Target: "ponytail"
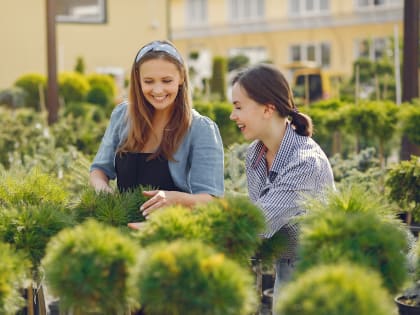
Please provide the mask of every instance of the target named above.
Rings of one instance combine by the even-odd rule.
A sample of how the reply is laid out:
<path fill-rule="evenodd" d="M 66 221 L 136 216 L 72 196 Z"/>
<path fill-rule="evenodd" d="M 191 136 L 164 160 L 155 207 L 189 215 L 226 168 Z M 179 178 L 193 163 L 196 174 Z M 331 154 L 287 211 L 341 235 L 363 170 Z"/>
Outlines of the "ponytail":
<path fill-rule="evenodd" d="M 290 112 L 291 122 L 291 123 L 295 128 L 295 130 L 299 135 L 311 137 L 313 133 L 313 127 L 312 120 L 309 116 L 299 112 L 296 108 L 294 110 Z"/>

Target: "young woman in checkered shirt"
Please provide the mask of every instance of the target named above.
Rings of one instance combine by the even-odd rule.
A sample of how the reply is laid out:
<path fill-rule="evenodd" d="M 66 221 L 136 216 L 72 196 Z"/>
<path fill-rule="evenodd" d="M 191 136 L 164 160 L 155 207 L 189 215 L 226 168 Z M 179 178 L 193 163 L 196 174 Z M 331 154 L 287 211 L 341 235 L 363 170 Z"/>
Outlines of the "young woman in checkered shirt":
<path fill-rule="evenodd" d="M 247 151 L 246 169 L 249 198 L 262 209 L 265 217 L 267 229 L 263 236 L 268 239 L 276 233 L 282 233 L 288 240 L 288 245 L 285 251 L 279 254 L 279 258 L 276 264 L 276 274 L 274 290 L 274 299 L 278 294 L 278 290 L 290 277 L 295 266 L 298 234 L 298 228 L 293 218 L 304 213 L 301 203 L 302 195 L 312 194 L 321 198 L 327 187 L 334 187 L 333 173 L 328 158 L 320 147 L 312 138 L 312 121 L 308 116 L 299 112 L 294 102 L 292 92 L 287 81 L 281 72 L 272 65 L 264 64 L 259 64 L 241 72 L 234 78 L 232 92 L 233 110 L 229 118 L 236 122 L 246 140 L 252 141 Z"/>

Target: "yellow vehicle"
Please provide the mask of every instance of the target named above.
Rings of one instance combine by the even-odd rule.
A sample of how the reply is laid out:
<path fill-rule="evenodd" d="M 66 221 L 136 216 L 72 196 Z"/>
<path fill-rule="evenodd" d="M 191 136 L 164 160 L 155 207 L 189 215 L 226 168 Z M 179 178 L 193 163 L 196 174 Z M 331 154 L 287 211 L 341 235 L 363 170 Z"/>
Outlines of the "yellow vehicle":
<path fill-rule="evenodd" d="M 319 100 L 339 97 L 339 85 L 343 76 L 338 74 L 334 74 L 319 67 L 313 62 L 294 62 L 286 66 L 292 73 L 292 81 L 291 83 L 295 98 L 297 103 L 305 104 L 306 105 Z"/>

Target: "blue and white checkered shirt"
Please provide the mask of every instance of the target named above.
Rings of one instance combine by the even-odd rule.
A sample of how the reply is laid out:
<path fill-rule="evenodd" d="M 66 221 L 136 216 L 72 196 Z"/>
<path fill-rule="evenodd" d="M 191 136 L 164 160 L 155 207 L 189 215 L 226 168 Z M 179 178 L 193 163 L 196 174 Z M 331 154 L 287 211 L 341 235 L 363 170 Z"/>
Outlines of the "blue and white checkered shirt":
<path fill-rule="evenodd" d="M 272 236 L 278 231 L 285 234 L 288 239 L 288 245 L 286 250 L 280 257 L 284 259 L 295 259 L 298 231 L 296 223 L 290 222 L 292 218 L 305 212 L 300 202 L 303 194 L 310 194 L 322 198 L 326 187 L 334 187 L 333 173 L 328 158 L 320 147 L 312 138 L 298 135 L 288 122 L 283 140 L 268 173 L 265 156 L 266 148 L 261 141 L 255 141 L 248 147 L 246 166 L 249 196 L 253 203 L 260 207 L 264 214 L 268 230 L 263 235 L 266 239 Z"/>

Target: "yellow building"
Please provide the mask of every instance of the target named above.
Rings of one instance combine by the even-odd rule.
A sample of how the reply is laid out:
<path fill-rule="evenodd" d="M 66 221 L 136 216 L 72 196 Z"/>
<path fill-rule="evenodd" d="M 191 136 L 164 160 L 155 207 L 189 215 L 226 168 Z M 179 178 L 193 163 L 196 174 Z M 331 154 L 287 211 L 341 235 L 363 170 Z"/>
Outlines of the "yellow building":
<path fill-rule="evenodd" d="M 148 41 L 158 38 L 167 38 L 167 19 L 166 0 L 55 0 L 57 13 L 56 35 L 57 67 L 58 72 L 73 70 L 79 56 L 83 57 L 87 73 L 96 72 L 110 72 L 119 76 L 126 75 L 130 68 L 135 55 L 139 48 Z M 0 9 L 2 15 L 0 22 L 0 37 L 2 41 L 0 52 L 0 90 L 11 86 L 18 77 L 26 73 L 40 73 L 46 75 L 47 67 L 46 0 L 0 0 Z"/>
<path fill-rule="evenodd" d="M 353 61 L 360 56 L 367 56 L 373 59 L 392 52 L 389 44 L 395 30 L 402 36 L 403 0 L 183 0 L 56 0 L 58 8 L 56 29 L 57 39 L 57 67 L 59 72 L 73 70 L 78 56 L 83 56 L 87 72 L 111 72 L 122 76 L 127 75 L 134 55 L 140 46 L 153 39 L 171 38 L 201 77 L 211 77 L 211 61 L 214 56 L 234 56 L 240 54 L 247 55 L 252 62 L 268 60 L 283 68 L 291 62 L 305 60 L 312 61 L 327 69 L 347 74 L 351 74 Z M 47 74 L 46 50 L 46 0 L 1 0 L 0 5 L 2 16 L 0 23 L 0 34 L 3 44 L 0 50 L 0 90 L 11 86 L 20 75 L 31 72 Z M 189 59 L 191 53 L 198 55 L 198 60 Z"/>
<path fill-rule="evenodd" d="M 403 0 L 241 0 L 173 0 L 171 15 L 171 38 L 187 55 L 191 52 L 199 53 L 205 60 L 209 56 L 233 56 L 239 54 L 247 55 L 252 62 L 269 60 L 281 68 L 285 68 L 288 63 L 299 61 L 313 61 L 318 65 L 337 73 L 352 74 L 352 62 L 362 55 L 376 60 L 385 54 L 392 55 L 391 41 L 396 31 L 402 37 Z M 203 61 L 201 65 L 208 65 L 208 61 Z"/>

